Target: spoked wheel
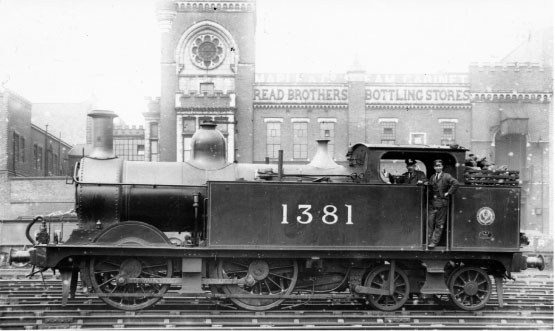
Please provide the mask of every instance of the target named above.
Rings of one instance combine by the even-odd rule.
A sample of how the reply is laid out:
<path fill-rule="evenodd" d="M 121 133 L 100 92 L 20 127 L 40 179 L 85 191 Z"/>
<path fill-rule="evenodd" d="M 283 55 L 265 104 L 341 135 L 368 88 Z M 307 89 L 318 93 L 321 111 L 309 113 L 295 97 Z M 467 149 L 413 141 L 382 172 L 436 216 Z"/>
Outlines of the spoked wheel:
<path fill-rule="evenodd" d="M 219 278 L 226 279 L 236 279 L 247 278 L 247 284 L 241 285 L 225 285 L 221 288 L 226 295 L 260 295 L 262 298 L 242 297 L 231 298 L 232 301 L 239 306 L 246 309 L 259 311 L 273 308 L 282 303 L 285 299 L 277 297 L 273 299 L 271 296 L 287 295 L 291 293 L 295 286 L 298 274 L 298 266 L 296 260 L 282 259 L 271 259 L 267 260 L 249 259 L 228 259 L 219 261 L 217 273 Z"/>
<path fill-rule="evenodd" d="M 368 299 L 371 305 L 379 310 L 388 311 L 396 310 L 403 306 L 409 298 L 410 292 L 410 287 L 407 275 L 401 268 L 395 268 L 393 286 L 394 287 L 391 295 L 369 295 Z M 388 290 L 390 289 L 390 265 L 382 265 L 372 270 L 365 280 L 365 286 L 377 289 Z"/>
<path fill-rule="evenodd" d="M 483 308 L 487 303 L 491 295 L 492 289 L 491 281 L 489 276 L 483 269 L 476 267 L 464 267 L 455 271 L 451 277 L 449 285 L 450 295 L 453 302 L 459 308 L 466 310 L 477 310 Z"/>
<path fill-rule="evenodd" d="M 169 277 L 172 273 L 172 261 L 151 257 L 143 258 L 137 257 L 127 257 L 109 256 L 107 257 L 94 257 L 89 260 L 87 271 L 92 287 L 96 293 L 101 294 L 100 298 L 109 305 L 116 308 L 126 310 L 137 310 L 146 308 L 153 305 L 160 300 L 170 287 L 168 284 L 144 283 L 128 283 L 127 278 L 147 278 L 152 279 Z"/>
<path fill-rule="evenodd" d="M 83 277 L 105 303 L 113 307 L 125 310 L 137 310 L 146 308 L 153 305 L 160 300 L 169 288 L 169 284 L 157 284 L 155 278 L 168 278 L 172 276 L 173 268 L 171 259 L 159 257 L 115 256 L 90 257 L 86 264 L 85 276 Z M 114 224 L 103 231 L 92 241 L 98 245 L 105 245 L 123 247 L 171 247 L 172 243 L 163 232 L 148 224 L 135 221 L 128 221 Z M 129 281 L 130 278 L 149 279 L 143 282 Z"/>

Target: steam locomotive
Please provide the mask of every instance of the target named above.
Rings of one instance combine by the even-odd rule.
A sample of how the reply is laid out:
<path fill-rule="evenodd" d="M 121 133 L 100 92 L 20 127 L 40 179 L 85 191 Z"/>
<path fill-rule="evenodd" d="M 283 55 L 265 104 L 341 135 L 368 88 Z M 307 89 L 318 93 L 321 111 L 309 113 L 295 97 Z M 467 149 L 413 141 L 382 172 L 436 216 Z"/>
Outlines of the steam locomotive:
<path fill-rule="evenodd" d="M 58 270 L 63 280 L 62 305 L 75 294 L 79 277 L 85 291 L 118 309 L 133 310 L 144 309 L 156 304 L 171 287 L 185 295 L 195 295 L 231 301 L 237 306 L 251 310 L 267 310 L 288 302 L 316 298 L 342 298 L 365 303 L 376 309 L 389 311 L 400 309 L 412 296 L 441 296 L 449 298 L 459 309 L 476 310 L 486 306 L 493 290 L 491 277 L 495 282 L 501 307 L 503 279 L 527 268 L 544 269 L 544 257 L 526 257 L 519 251 L 527 240 L 520 230 L 520 187 L 509 180 L 492 183 L 467 181 L 450 200 L 447 226 L 442 243 L 432 251 L 427 246 L 428 186 L 388 184 L 382 166 L 409 158 L 417 160 L 429 174 L 433 173 L 432 160 L 443 159 L 446 171 L 463 183 L 465 179 L 465 148 L 358 144 L 350 146 L 347 166 L 338 165 L 327 154 L 326 141 L 319 141 L 318 152 L 308 165 L 284 165 L 281 156 L 277 164 L 243 164 L 226 162 L 225 140 L 212 123 L 203 124 L 192 140 L 192 161 L 179 163 L 123 161 L 115 156 L 112 148 L 113 112 L 96 110 L 91 113 L 94 127 L 94 151 L 75 166 L 74 177 L 78 226 L 67 239 L 52 236 L 44 219 L 38 217 L 30 224 L 42 222 L 41 231 L 33 238 L 27 233 L 35 247 L 26 251 L 11 251 L 10 260 L 16 262 L 30 262 L 38 272 L 48 269 Z"/>

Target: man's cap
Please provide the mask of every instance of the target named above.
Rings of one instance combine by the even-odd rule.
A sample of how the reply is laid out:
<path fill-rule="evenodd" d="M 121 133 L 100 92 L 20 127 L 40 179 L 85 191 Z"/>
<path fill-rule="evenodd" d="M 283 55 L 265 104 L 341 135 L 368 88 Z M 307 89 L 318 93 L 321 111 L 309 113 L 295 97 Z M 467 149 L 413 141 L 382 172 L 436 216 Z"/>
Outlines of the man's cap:
<path fill-rule="evenodd" d="M 439 164 L 443 165 L 443 161 L 441 159 L 437 159 L 433 161 L 433 162 L 434 167 L 435 165 Z"/>
<path fill-rule="evenodd" d="M 405 160 L 405 163 L 408 165 L 412 165 L 416 164 L 416 160 L 412 159 L 413 158 L 409 158 Z"/>

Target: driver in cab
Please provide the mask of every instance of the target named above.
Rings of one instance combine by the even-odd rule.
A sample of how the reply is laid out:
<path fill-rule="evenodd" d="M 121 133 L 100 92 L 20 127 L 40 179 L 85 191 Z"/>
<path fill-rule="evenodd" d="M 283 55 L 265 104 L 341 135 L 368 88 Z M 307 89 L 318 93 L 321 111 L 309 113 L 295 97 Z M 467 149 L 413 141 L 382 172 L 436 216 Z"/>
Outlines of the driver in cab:
<path fill-rule="evenodd" d="M 398 183 L 402 184 L 421 185 L 426 183 L 427 179 L 425 173 L 421 171 L 416 169 L 416 160 L 410 158 L 405 160 L 407 172 L 403 173 L 399 178 Z"/>

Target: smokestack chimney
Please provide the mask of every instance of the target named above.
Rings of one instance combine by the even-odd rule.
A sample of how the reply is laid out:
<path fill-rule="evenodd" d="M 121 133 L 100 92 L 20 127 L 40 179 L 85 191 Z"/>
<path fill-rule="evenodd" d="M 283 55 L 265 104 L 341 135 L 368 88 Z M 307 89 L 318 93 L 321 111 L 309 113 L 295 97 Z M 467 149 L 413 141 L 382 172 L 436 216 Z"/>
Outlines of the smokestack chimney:
<path fill-rule="evenodd" d="M 329 139 L 317 139 L 318 146 L 317 147 L 317 151 L 312 161 L 308 165 L 316 168 L 325 169 L 332 169 L 338 167 L 338 164 L 329 156 L 328 149 L 328 145 Z"/>
<path fill-rule="evenodd" d="M 93 119 L 93 150 L 88 157 L 95 159 L 111 159 L 116 157 L 113 148 L 113 119 L 118 116 L 113 111 L 105 110 L 93 110 L 88 115 Z"/>

